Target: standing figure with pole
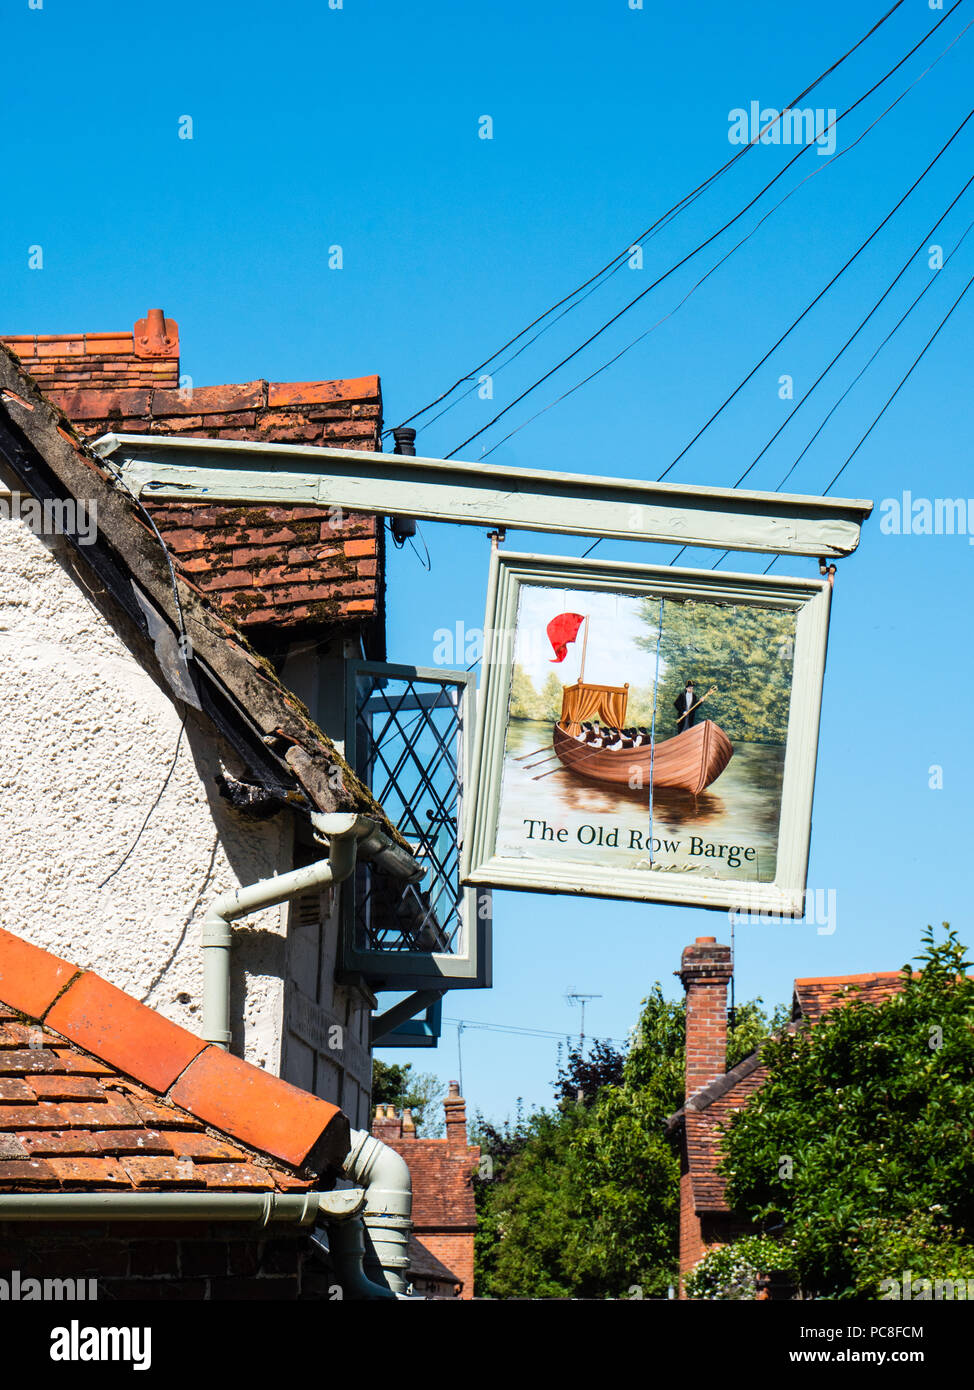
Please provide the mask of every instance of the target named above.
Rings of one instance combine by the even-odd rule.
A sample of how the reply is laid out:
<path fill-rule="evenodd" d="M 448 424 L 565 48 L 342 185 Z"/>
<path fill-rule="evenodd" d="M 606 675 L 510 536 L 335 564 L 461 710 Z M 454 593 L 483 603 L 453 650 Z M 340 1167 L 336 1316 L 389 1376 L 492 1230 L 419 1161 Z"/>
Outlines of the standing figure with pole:
<path fill-rule="evenodd" d="M 697 699 L 695 693 L 695 682 L 690 678 L 686 683 L 684 690 L 673 703 L 677 713 L 677 734 L 684 733 L 696 723 L 696 710 L 708 696 L 715 692 L 716 687 L 712 686 L 704 695 Z"/>

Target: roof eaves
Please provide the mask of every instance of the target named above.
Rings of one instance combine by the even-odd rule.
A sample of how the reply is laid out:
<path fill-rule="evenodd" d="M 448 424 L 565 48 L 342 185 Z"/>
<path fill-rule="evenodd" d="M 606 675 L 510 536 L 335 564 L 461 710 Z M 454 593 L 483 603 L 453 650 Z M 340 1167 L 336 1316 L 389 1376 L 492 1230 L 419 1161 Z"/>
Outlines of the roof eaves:
<path fill-rule="evenodd" d="M 206 1042 L 97 976 L 0 928 L 0 1002 L 155 1093 L 165 1105 L 175 1107 L 257 1151 L 296 1168 L 306 1168 L 319 1175 L 340 1167 L 350 1144 L 350 1123 L 339 1108 Z"/>
<path fill-rule="evenodd" d="M 32 492 L 37 488 L 39 464 L 65 493 L 94 507 L 98 526 L 98 545 L 74 547 L 74 558 L 94 571 L 140 634 L 146 623 L 123 574 L 131 574 L 166 619 L 175 639 L 185 629 L 191 632 L 194 667 L 217 696 L 204 711 L 228 738 L 231 733 L 220 721 L 219 696 L 225 696 L 250 726 L 265 750 L 263 757 L 275 761 L 284 785 L 297 783 L 317 810 L 329 811 L 359 810 L 376 818 L 382 829 L 404 848 L 406 843 L 380 806 L 295 695 L 282 684 L 270 663 L 260 656 L 238 629 L 216 614 L 200 591 L 170 568 L 168 553 L 140 515 L 138 501 L 96 453 L 83 441 L 65 415 L 46 398 L 12 352 L 0 342 L 0 397 L 6 406 L 7 430 L 0 414 L 0 440 L 8 465 Z M 95 551 L 102 551 L 98 567 Z"/>
<path fill-rule="evenodd" d="M 723 1075 L 691 1095 L 680 1109 L 668 1117 L 665 1123 L 665 1132 L 670 1135 L 677 1129 L 688 1111 L 698 1113 L 703 1111 L 753 1073 L 761 1064 L 761 1055 L 766 1042 L 762 1042 L 759 1047 Z M 792 1022 L 772 1036 L 776 1039 L 795 1032 L 798 1025 Z"/>

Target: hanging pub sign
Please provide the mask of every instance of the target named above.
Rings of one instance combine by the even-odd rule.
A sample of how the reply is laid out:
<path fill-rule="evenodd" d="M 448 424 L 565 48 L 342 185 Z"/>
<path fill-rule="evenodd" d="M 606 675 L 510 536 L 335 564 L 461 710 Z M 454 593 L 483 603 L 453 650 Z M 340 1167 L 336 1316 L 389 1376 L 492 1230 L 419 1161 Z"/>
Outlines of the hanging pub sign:
<path fill-rule="evenodd" d="M 827 580 L 732 574 L 495 552 L 492 561 L 471 812 L 464 849 L 463 880 L 473 884 L 797 915 L 803 911 L 820 706 L 831 590 Z"/>

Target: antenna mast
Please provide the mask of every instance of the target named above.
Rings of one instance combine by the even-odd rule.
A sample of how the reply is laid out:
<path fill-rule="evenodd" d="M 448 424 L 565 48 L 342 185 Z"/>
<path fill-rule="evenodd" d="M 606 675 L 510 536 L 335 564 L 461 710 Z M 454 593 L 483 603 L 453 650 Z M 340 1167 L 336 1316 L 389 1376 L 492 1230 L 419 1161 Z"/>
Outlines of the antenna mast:
<path fill-rule="evenodd" d="M 581 1008 L 580 1053 L 580 1057 L 584 1059 L 585 1027 L 585 1007 L 587 1001 L 603 997 L 601 994 L 576 992 L 572 991 L 566 993 L 565 998 L 570 1005 L 580 1004 Z"/>

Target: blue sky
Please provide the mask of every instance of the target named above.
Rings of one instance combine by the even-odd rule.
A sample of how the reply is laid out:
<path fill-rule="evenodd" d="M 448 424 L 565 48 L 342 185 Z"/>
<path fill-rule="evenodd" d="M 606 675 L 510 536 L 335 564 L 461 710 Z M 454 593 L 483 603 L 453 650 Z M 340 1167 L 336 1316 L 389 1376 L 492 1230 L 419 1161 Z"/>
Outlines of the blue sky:
<path fill-rule="evenodd" d="M 197 384 L 381 374 L 388 426 L 421 407 L 604 263 L 730 156 L 729 113 L 738 106 L 781 107 L 855 42 L 889 5 L 651 4 L 503 0 L 488 7 L 386 0 L 183 6 L 134 6 L 121 0 L 5 0 L 2 88 L 8 135 L 7 192 L 0 218 L 0 326 L 6 333 L 124 329 L 155 305 L 180 322 L 182 369 Z M 966 892 L 972 750 L 965 712 L 972 673 L 968 614 L 974 553 L 967 536 L 883 535 L 874 515 L 856 555 L 838 566 L 808 885 L 836 891 L 836 931 L 791 922 L 738 928 L 737 998 L 787 999 L 793 977 L 897 968 L 915 953 L 924 924 L 949 919 L 970 939 Z M 462 455 L 472 459 L 671 311 L 693 285 L 788 189 L 797 189 L 672 317 L 592 382 L 518 432 L 491 456 L 498 462 L 654 479 L 903 195 L 969 111 L 974 34 L 965 34 L 857 146 L 853 142 L 974 17 L 964 3 L 917 55 L 839 127 L 834 162 L 811 149 L 738 226 L 663 284 Z M 565 991 L 597 993 L 586 1018 L 588 1033 L 623 1039 L 655 979 L 674 995 L 681 948 L 699 934 L 728 935 L 725 913 L 498 893 L 493 991 L 448 996 L 446 1016 L 571 1033 L 579 1026 Z M 732 485 L 914 250 L 935 241 L 948 254 L 974 217 L 974 195 L 965 194 L 934 237 L 925 234 L 971 174 L 972 120 L 888 225 L 668 476 L 689 484 Z M 971 496 L 971 296 L 964 300 L 835 490 L 850 497 Z M 759 145 L 644 247 L 644 269 L 623 268 L 494 378 L 492 401 L 474 394 L 419 434 L 420 453 L 447 454 L 751 198 L 796 150 Z M 431 665 L 437 629 L 482 626 L 488 544 L 479 531 L 426 524 L 431 572 L 407 549 L 390 559 L 389 658 Z M 787 488 L 815 493 L 825 488 L 974 270 L 973 233 L 806 454 Z M 502 1117 L 515 1101 L 549 1102 L 555 1042 L 469 1029 L 462 1034 L 464 1088 L 471 1105 Z M 848 352 L 748 477 L 748 486 L 774 489 L 831 406 L 932 274 L 924 249 Z M 802 104 L 844 110 L 943 16 L 922 0 L 907 0 L 889 22 Z M 449 1024 L 437 1052 L 385 1054 L 451 1078 L 457 1073 L 457 1029 Z M 673 549 L 602 544 L 604 558 L 669 562 Z M 579 555 L 584 543 L 509 535 L 511 547 Z M 777 564 L 781 573 L 814 573 L 812 560 Z M 28 246 L 43 246 L 44 270 L 28 270 Z M 783 374 L 794 377 L 794 400 L 778 398 Z M 177 138 L 183 115 L 193 118 L 193 140 Z M 682 561 L 708 567 L 717 557 L 700 551 Z M 493 140 L 478 138 L 482 116 L 493 118 Z M 342 270 L 328 269 L 331 247 L 342 247 Z M 930 789 L 931 766 L 942 767 L 942 789 Z"/>

